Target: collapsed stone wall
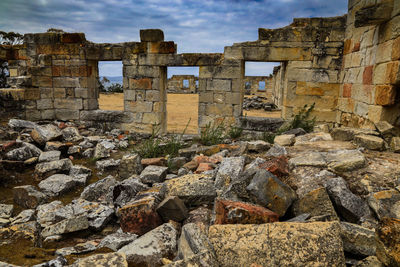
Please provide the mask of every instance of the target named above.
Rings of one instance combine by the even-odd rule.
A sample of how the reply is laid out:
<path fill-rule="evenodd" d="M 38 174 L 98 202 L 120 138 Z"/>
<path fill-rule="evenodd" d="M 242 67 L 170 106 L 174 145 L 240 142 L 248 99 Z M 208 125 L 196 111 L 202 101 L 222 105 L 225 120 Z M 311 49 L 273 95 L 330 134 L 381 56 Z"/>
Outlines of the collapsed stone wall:
<path fill-rule="evenodd" d="M 244 86 L 245 94 L 250 95 L 256 95 L 263 96 L 268 98 L 268 96 L 271 97 L 270 94 L 272 93 L 273 83 L 272 81 L 273 77 L 267 76 L 245 76 L 244 79 Z M 260 90 L 260 86 L 259 83 L 264 81 L 265 85 L 265 86 L 264 90 Z"/>
<path fill-rule="evenodd" d="M 343 64 L 343 70 L 341 76 L 341 87 L 338 108 L 338 121 L 344 125 L 357 127 L 374 128 L 373 123 L 385 120 L 400 127 L 400 103 L 399 99 L 400 77 L 400 1 L 394 0 L 365 1 L 355 0 L 350 0 L 344 49 Z"/>
<path fill-rule="evenodd" d="M 197 77 L 193 75 L 173 75 L 172 77 L 168 79 L 167 84 L 167 92 L 170 93 L 175 93 L 192 94 L 197 93 L 198 87 L 198 77 Z M 187 81 L 187 87 L 185 86 L 184 81 Z"/>

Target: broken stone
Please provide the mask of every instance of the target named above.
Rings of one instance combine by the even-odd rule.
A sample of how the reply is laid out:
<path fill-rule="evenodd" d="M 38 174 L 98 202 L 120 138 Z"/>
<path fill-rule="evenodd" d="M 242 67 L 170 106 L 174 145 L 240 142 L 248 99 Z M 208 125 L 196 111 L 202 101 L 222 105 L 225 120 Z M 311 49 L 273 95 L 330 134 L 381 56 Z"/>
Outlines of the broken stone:
<path fill-rule="evenodd" d="M 400 266 L 400 248 L 398 244 L 400 244 L 400 220 L 393 218 L 383 218 L 380 223 L 376 231 L 376 255 L 380 262 L 381 262 L 386 266 Z"/>
<path fill-rule="evenodd" d="M 37 123 L 29 121 L 16 119 L 10 119 L 8 123 L 8 124 L 11 128 L 18 129 L 22 129 L 29 128 L 33 129 L 37 127 L 38 125 Z"/>
<path fill-rule="evenodd" d="M 276 157 L 288 155 L 287 154 L 286 148 L 277 144 L 274 144 L 267 152 L 265 155 L 267 156 L 271 156 Z"/>
<path fill-rule="evenodd" d="M 110 187 L 110 189 L 107 195 L 107 201 L 108 203 L 112 203 L 115 207 L 121 207 L 125 205 L 130 201 L 136 196 L 138 192 L 144 191 L 148 189 L 148 186 L 140 182 L 139 179 L 133 176 L 134 177 L 132 177 L 121 182 L 112 187 Z"/>
<path fill-rule="evenodd" d="M 244 168 L 245 162 L 245 158 L 243 157 L 231 157 L 227 158 L 224 158 L 221 163 L 217 172 L 215 180 L 215 188 L 218 189 L 223 189 L 228 187 L 230 183 L 236 181 L 239 177 Z"/>
<path fill-rule="evenodd" d="M 311 215 L 308 213 L 305 213 L 301 214 L 297 216 L 286 221 L 284 222 L 306 222 L 308 218 L 309 219 Z"/>
<path fill-rule="evenodd" d="M 400 219 L 400 192 L 396 190 L 392 189 L 393 190 L 387 190 L 378 192 L 371 194 L 368 200 L 369 205 L 379 219 L 381 220 L 385 217 L 394 218 Z"/>
<path fill-rule="evenodd" d="M 110 157 L 110 154 L 113 149 L 115 149 L 115 145 L 111 142 L 107 141 L 102 141 L 98 143 L 96 145 L 93 157 L 97 159 L 100 159 Z"/>
<path fill-rule="evenodd" d="M 214 186 L 214 182 L 211 176 L 204 174 L 189 174 L 173 179 L 169 180 L 165 182 L 167 187 L 167 196 L 178 196 L 184 202 L 187 207 L 198 206 L 202 204 L 211 204 L 214 200 L 216 193 Z"/>
<path fill-rule="evenodd" d="M 279 215 L 272 211 L 260 206 L 248 203 L 232 201 L 228 200 L 217 199 L 215 203 L 215 224 L 258 224 L 274 222 L 278 221 Z"/>
<path fill-rule="evenodd" d="M 1 204 L 0 205 L 0 217 L 1 219 L 5 219 L 9 220 L 12 215 L 13 209 L 14 209 L 13 205 Z"/>
<path fill-rule="evenodd" d="M 21 211 L 18 215 L 11 219 L 11 225 L 19 224 L 24 223 L 35 220 L 35 210 L 33 209 L 29 209 Z"/>
<path fill-rule="evenodd" d="M 59 150 L 60 151 L 66 151 L 68 149 L 68 145 L 57 141 L 51 141 L 46 143 L 45 148 L 44 150 L 47 151 Z"/>
<path fill-rule="evenodd" d="M 210 224 L 212 214 L 212 210 L 206 207 L 199 207 L 195 209 L 190 211 L 189 210 L 189 215 L 187 219 L 183 222 L 184 225 L 190 223 L 194 223 L 203 227 L 206 227 L 208 230 L 208 227 Z"/>
<path fill-rule="evenodd" d="M 137 154 L 127 154 L 122 157 L 119 167 L 119 175 L 121 179 L 126 179 L 130 177 L 135 174 L 139 174 L 141 173 L 143 169 L 140 156 Z"/>
<path fill-rule="evenodd" d="M 77 184 L 76 180 L 72 177 L 67 175 L 61 174 L 55 174 L 42 181 L 38 184 L 38 187 L 46 194 L 50 196 L 57 196 L 74 188 Z"/>
<path fill-rule="evenodd" d="M 101 171 L 111 170 L 114 169 L 118 168 L 120 164 L 120 160 L 108 159 L 104 160 L 100 160 L 96 161 L 96 168 Z"/>
<path fill-rule="evenodd" d="M 178 198 L 180 197 L 174 196 L 170 196 L 166 198 L 157 206 L 156 210 L 158 213 L 162 218 L 164 222 L 167 222 L 171 220 L 178 222 L 182 221 L 188 217 L 188 212 L 186 207 L 183 201 Z"/>
<path fill-rule="evenodd" d="M 34 141 L 40 145 L 45 145 L 46 142 L 50 141 L 55 140 L 61 137 L 62 134 L 60 130 L 57 126 L 50 124 L 49 124 L 42 126 L 38 126 L 33 129 L 31 133 L 31 136 Z"/>
<path fill-rule="evenodd" d="M 59 249 L 58 248 L 55 252 L 55 255 L 60 256 L 66 256 L 70 255 L 75 254 L 75 255 L 88 253 L 93 251 L 97 249 L 97 247 L 98 243 L 93 241 L 87 241 L 89 242 L 81 243 L 80 243 L 72 247 L 67 247 Z"/>
<path fill-rule="evenodd" d="M 112 249 L 113 251 L 117 251 L 122 247 L 132 242 L 137 239 L 138 236 L 136 234 L 128 233 L 118 232 L 105 236 L 107 237 L 103 238 L 101 242 L 99 243 L 98 248 L 101 248 L 106 247 Z"/>
<path fill-rule="evenodd" d="M 39 157 L 42 152 L 40 149 L 33 145 L 28 143 L 23 142 L 21 147 L 12 150 L 6 153 L 5 156 L 6 159 L 18 161 L 24 161 L 34 157 Z"/>
<path fill-rule="evenodd" d="M 43 228 L 52 224 L 53 224 L 59 220 L 56 216 L 55 212 L 60 209 L 64 207 L 61 201 L 54 201 L 46 204 L 40 205 L 39 205 L 36 210 L 37 210 L 37 220 L 38 222 Z"/>
<path fill-rule="evenodd" d="M 91 178 L 92 173 L 91 169 L 81 165 L 74 165 L 70 168 L 69 175 L 69 176 L 73 177 L 79 184 L 86 184 L 90 176 Z"/>
<path fill-rule="evenodd" d="M 247 148 L 249 152 L 254 152 L 261 153 L 266 151 L 271 148 L 271 144 L 262 140 L 255 140 L 257 141 L 252 141 L 248 142 Z"/>
<path fill-rule="evenodd" d="M 67 153 L 69 155 L 73 155 L 80 154 L 82 149 L 80 146 L 75 145 L 70 147 L 69 146 Z"/>
<path fill-rule="evenodd" d="M 90 201 L 105 202 L 106 200 L 107 194 L 110 190 L 114 186 L 118 183 L 117 182 L 113 176 L 108 176 L 104 178 L 92 184 L 91 184 L 84 189 L 80 196 L 83 199 Z"/>
<path fill-rule="evenodd" d="M 395 135 L 395 127 L 386 121 L 378 121 L 375 125 L 380 134 L 386 139 L 391 137 Z"/>
<path fill-rule="evenodd" d="M 39 205 L 44 203 L 47 198 L 46 195 L 36 189 L 34 186 L 30 185 L 27 185 L 23 186 L 18 186 L 13 188 L 13 194 L 14 202 L 22 207 L 29 209 L 33 209 L 37 207 Z"/>
<path fill-rule="evenodd" d="M 282 182 L 275 176 L 269 172 L 265 170 L 259 170 L 254 176 L 247 188 L 255 202 L 277 213 L 280 217 L 284 215 L 289 207 L 296 198 L 295 192 L 288 186 Z"/>
<path fill-rule="evenodd" d="M 54 174 L 60 172 L 69 172 L 70 168 L 72 167 L 72 163 L 70 159 L 64 159 L 60 160 L 52 161 L 48 162 L 44 162 L 40 163 L 35 166 L 35 175 L 39 178 L 40 178 Z"/>
<path fill-rule="evenodd" d="M 400 153 L 400 137 L 393 137 L 391 140 L 390 144 L 390 148 L 393 152 L 398 153 Z"/>
<path fill-rule="evenodd" d="M 38 161 L 41 162 L 47 162 L 60 160 L 61 151 L 45 151 L 40 154 Z"/>
<path fill-rule="evenodd" d="M 92 158 L 94 153 L 94 149 L 93 148 L 89 148 L 87 149 L 82 153 L 82 157 L 87 158 Z"/>
<path fill-rule="evenodd" d="M 153 165 L 149 165 L 141 172 L 140 177 L 141 182 L 147 184 L 159 183 L 164 181 L 167 173 L 168 167 L 157 166 Z"/>
<path fill-rule="evenodd" d="M 295 146 L 306 145 L 307 145 L 314 142 L 321 141 L 331 141 L 333 140 L 330 134 L 328 133 L 324 133 L 318 132 L 316 133 L 312 132 L 314 133 L 310 133 L 300 136 L 298 136 L 296 137 Z"/>
<path fill-rule="evenodd" d="M 366 135 L 361 134 L 356 136 L 353 139 L 355 143 L 365 148 L 372 150 L 379 150 L 379 151 L 384 149 L 384 140 L 381 138 L 376 136 Z"/>
<path fill-rule="evenodd" d="M 368 256 L 353 266 L 358 267 L 384 267 L 384 265 L 380 262 L 376 256 Z"/>
<path fill-rule="evenodd" d="M 73 267 L 78 267 L 97 266 L 109 266 L 124 267 L 128 267 L 128 264 L 126 260 L 126 255 L 122 253 L 118 253 L 116 252 L 114 253 L 96 254 L 88 257 L 79 259 L 74 263 L 70 266 Z"/>
<path fill-rule="evenodd" d="M 67 142 L 78 142 L 82 140 L 83 140 L 83 138 L 80 134 L 78 129 L 75 127 L 68 127 L 62 130 L 62 132 L 63 140 Z"/>
<path fill-rule="evenodd" d="M 41 235 L 44 237 L 52 236 L 54 235 L 58 235 L 84 230 L 89 228 L 89 224 L 88 219 L 84 216 L 78 216 L 80 217 L 75 217 L 67 219 L 65 219 L 59 222 L 46 227 L 42 230 Z"/>
<path fill-rule="evenodd" d="M 173 157 L 168 160 L 168 164 L 174 169 L 178 169 L 182 167 L 187 162 L 185 157 Z"/>
<path fill-rule="evenodd" d="M 338 150 L 340 151 L 331 152 L 326 154 L 326 159 L 328 163 L 329 168 L 338 172 L 343 172 L 355 170 L 364 167 L 366 163 L 366 160 L 364 156 L 360 151 L 356 150 Z"/>
<path fill-rule="evenodd" d="M 169 223 L 166 223 L 156 228 L 137 239 L 131 243 L 121 248 L 118 252 L 127 254 L 126 255 L 128 263 L 133 265 L 140 266 L 157 266 L 161 265 L 161 261 L 163 257 L 170 257 L 174 254 L 176 249 L 177 243 L 176 239 L 178 234 L 176 229 Z"/>
<path fill-rule="evenodd" d="M 340 228 L 338 223 L 334 222 L 292 223 L 278 223 L 255 225 L 214 225 L 210 227 L 208 237 L 213 246 L 220 267 L 247 266 L 304 266 L 310 264 L 324 266 L 345 266 L 345 261 L 340 234 Z"/>
<path fill-rule="evenodd" d="M 289 174 L 289 169 L 288 160 L 286 156 L 278 156 L 280 157 L 276 157 L 259 165 L 259 168 L 264 169 L 279 177 L 285 176 Z"/>
<path fill-rule="evenodd" d="M 37 239 L 39 235 L 38 230 L 39 232 L 39 227 L 37 223 L 35 221 L 31 221 L 25 223 L 17 224 L 4 228 L 0 228 L 0 238 L 2 246 L 17 242 L 21 242 L 21 239 L 28 240 L 32 247 L 38 240 Z"/>
<path fill-rule="evenodd" d="M 31 267 L 61 267 L 67 265 L 68 263 L 67 259 L 61 256 L 58 256 L 58 257 L 54 259 L 47 262 L 40 264 L 34 265 Z"/>
<path fill-rule="evenodd" d="M 345 127 L 338 127 L 340 128 L 336 128 L 332 129 L 331 134 L 332 138 L 335 140 L 345 141 L 349 141 L 353 140 L 355 136 L 361 134 L 378 136 L 379 134 L 375 131 L 367 129 L 361 129 Z"/>
<path fill-rule="evenodd" d="M 375 231 L 355 224 L 344 222 L 340 222 L 341 232 L 341 236 L 342 238 L 344 251 L 350 253 L 354 255 L 363 256 L 371 256 L 375 255 L 376 251 L 375 238 Z"/>
<path fill-rule="evenodd" d="M 293 134 L 287 134 L 283 135 L 279 135 L 274 138 L 274 144 L 277 144 L 281 146 L 292 146 L 295 142 L 295 135 Z"/>
<path fill-rule="evenodd" d="M 342 177 L 336 177 L 338 178 L 333 178 L 326 181 L 324 186 L 325 186 L 330 197 L 336 209 L 340 214 L 345 219 L 350 222 L 357 223 L 363 217 L 369 217 L 370 213 L 368 205 L 358 196 L 354 195 L 347 187 L 346 183 Z"/>
<path fill-rule="evenodd" d="M 327 163 L 322 153 L 318 152 L 307 152 L 290 159 L 289 161 L 289 165 L 291 169 L 298 167 L 310 166 L 315 167 L 326 167 Z"/>
<path fill-rule="evenodd" d="M 146 167 L 147 166 L 152 165 L 159 166 L 163 166 L 165 167 L 167 162 L 166 158 L 162 157 L 157 157 L 159 158 L 146 158 L 141 160 L 141 164 Z"/>

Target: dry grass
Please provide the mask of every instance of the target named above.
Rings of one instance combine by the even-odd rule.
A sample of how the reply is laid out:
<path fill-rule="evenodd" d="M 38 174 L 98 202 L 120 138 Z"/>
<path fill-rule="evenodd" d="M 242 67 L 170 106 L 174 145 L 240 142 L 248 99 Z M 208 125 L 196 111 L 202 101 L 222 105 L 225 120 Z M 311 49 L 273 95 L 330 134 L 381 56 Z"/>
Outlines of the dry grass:
<path fill-rule="evenodd" d="M 167 131 L 171 133 L 182 133 L 190 118 L 190 122 L 185 133 L 190 134 L 198 134 L 198 94 L 167 94 Z M 113 94 L 100 94 L 99 103 L 99 108 L 103 110 L 118 110 L 122 111 L 124 109 L 123 104 L 123 93 L 117 93 Z M 252 110 L 248 111 L 244 110 L 242 115 L 257 117 L 265 117 L 280 118 L 282 112 L 278 111 L 268 112 L 261 110 Z"/>

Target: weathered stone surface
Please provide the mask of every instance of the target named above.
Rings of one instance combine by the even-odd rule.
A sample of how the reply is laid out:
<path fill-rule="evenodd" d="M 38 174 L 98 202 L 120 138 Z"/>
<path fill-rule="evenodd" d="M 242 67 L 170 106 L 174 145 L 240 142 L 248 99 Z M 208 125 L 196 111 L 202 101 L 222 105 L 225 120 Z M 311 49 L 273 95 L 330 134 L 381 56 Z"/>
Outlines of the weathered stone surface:
<path fill-rule="evenodd" d="M 47 162 L 60 160 L 61 151 L 45 151 L 40 154 L 38 161 L 41 162 Z"/>
<path fill-rule="evenodd" d="M 344 251 L 350 253 L 354 255 L 367 256 L 371 256 L 375 255 L 376 250 L 375 239 L 375 231 L 358 225 L 345 222 L 340 222 L 341 232 L 341 236 L 342 238 Z"/>
<path fill-rule="evenodd" d="M 218 189 L 222 189 L 227 187 L 232 182 L 236 181 L 239 177 L 240 174 L 243 170 L 245 162 L 245 158 L 243 157 L 231 157 L 229 158 L 224 158 L 221 163 L 217 172 L 215 180 L 215 187 Z"/>
<path fill-rule="evenodd" d="M 293 134 L 287 134 L 283 135 L 280 135 L 275 137 L 273 142 L 281 146 L 290 146 L 294 144 L 295 142 L 295 135 Z"/>
<path fill-rule="evenodd" d="M 255 140 L 257 141 L 252 141 L 248 142 L 248 144 L 247 148 L 249 152 L 254 152 L 261 153 L 266 151 L 271 148 L 271 144 L 262 140 Z"/>
<path fill-rule="evenodd" d="M 61 201 L 54 201 L 46 204 L 40 205 L 39 205 L 36 210 L 37 210 L 37 220 L 41 227 L 45 227 L 57 222 L 57 220 L 55 212 L 56 211 L 63 207 L 63 205 Z"/>
<path fill-rule="evenodd" d="M 51 124 L 47 124 L 47 125 L 35 127 L 31 133 L 31 136 L 34 141 L 39 144 L 42 145 L 49 141 L 55 140 L 61 137 L 62 134 L 60 130 L 57 126 Z"/>
<path fill-rule="evenodd" d="M 39 157 L 42 152 L 40 149 L 35 146 L 31 144 L 27 143 L 24 142 L 21 147 L 12 150 L 6 153 L 5 158 L 11 160 L 20 161 L 24 161 L 29 159 L 33 157 Z"/>
<path fill-rule="evenodd" d="M 391 140 L 390 144 L 390 148 L 393 152 L 400 153 L 400 137 L 393 137 Z"/>
<path fill-rule="evenodd" d="M 220 199 L 215 200 L 215 224 L 260 224 L 264 223 L 275 222 L 279 220 L 279 215 L 276 213 L 263 207 L 249 203 L 240 202 Z"/>
<path fill-rule="evenodd" d="M 29 121 L 25 120 L 15 119 L 10 119 L 8 123 L 8 124 L 11 128 L 22 129 L 29 128 L 33 129 L 37 127 L 39 125 L 34 122 Z"/>
<path fill-rule="evenodd" d="M 339 172 L 343 172 L 355 170 L 361 168 L 365 166 L 366 162 L 365 156 L 360 151 L 356 150 L 339 150 L 339 151 L 327 153 L 326 157 L 325 157 L 328 163 L 329 168 Z"/>
<path fill-rule="evenodd" d="M 123 156 L 120 162 L 119 171 L 119 175 L 121 179 L 126 179 L 135 174 L 139 174 L 141 173 L 143 169 L 140 156 L 137 154 L 128 154 Z"/>
<path fill-rule="evenodd" d="M 310 166 L 315 167 L 324 167 L 328 164 L 327 163 L 322 153 L 318 152 L 310 152 L 306 153 L 302 153 L 302 154 L 290 159 L 289 161 L 289 165 L 291 169 L 298 167 Z"/>
<path fill-rule="evenodd" d="M 78 142 L 82 140 L 83 140 L 83 138 L 80 134 L 78 129 L 75 127 L 67 127 L 60 132 L 62 132 L 63 140 L 67 142 Z"/>
<path fill-rule="evenodd" d="M 58 257 L 54 259 L 47 262 L 31 266 L 34 267 L 59 267 L 67 265 L 68 263 L 67 259 L 66 259 L 62 256 L 58 256 Z"/>
<path fill-rule="evenodd" d="M 382 136 L 386 138 L 391 136 L 395 135 L 395 130 L 394 126 L 389 123 L 386 121 L 379 121 L 375 123 L 375 125 L 377 129 Z"/>
<path fill-rule="evenodd" d="M 177 243 L 177 231 L 170 223 L 166 223 L 149 232 L 137 239 L 131 243 L 121 248 L 118 252 L 125 253 L 127 257 L 128 262 L 133 265 L 140 266 L 157 266 L 161 265 L 161 259 L 165 257 L 170 258 L 174 253 L 176 249 Z"/>
<path fill-rule="evenodd" d="M 368 205 L 358 196 L 354 195 L 348 188 L 343 178 L 339 177 L 330 179 L 325 182 L 325 186 L 329 195 L 332 200 L 334 205 L 341 216 L 347 220 L 347 221 L 356 223 L 363 217 L 369 217 L 370 213 Z"/>
<path fill-rule="evenodd" d="M 387 190 L 378 192 L 371 194 L 368 200 L 369 205 L 375 213 L 377 217 L 381 220 L 385 217 L 394 218 L 400 219 L 400 192 L 396 190 L 392 189 L 393 190 Z"/>
<path fill-rule="evenodd" d="M 86 184 L 88 179 L 91 177 L 92 173 L 91 169 L 81 165 L 74 165 L 70 168 L 69 175 L 70 177 L 71 175 L 74 179 L 76 181 L 80 184 Z"/>
<path fill-rule="evenodd" d="M 105 160 L 100 160 L 96 161 L 96 168 L 101 171 L 105 171 L 109 170 L 116 169 L 118 168 L 120 164 L 120 160 L 108 159 L 103 159 Z"/>
<path fill-rule="evenodd" d="M 167 196 L 177 196 L 185 202 L 186 206 L 197 206 L 203 204 L 208 204 L 213 202 L 216 195 L 213 178 L 204 174 L 189 174 L 184 176 L 173 179 L 166 181 L 167 189 Z"/>
<path fill-rule="evenodd" d="M 102 141 L 98 143 L 96 145 L 93 157 L 97 159 L 105 158 L 109 157 L 112 150 L 115 149 L 115 145 L 111 142 L 107 141 Z"/>
<path fill-rule="evenodd" d="M 147 166 L 152 165 L 159 166 L 163 166 L 165 167 L 167 162 L 166 158 L 162 157 L 158 157 L 156 158 L 145 158 L 141 160 L 141 164 L 146 167 Z"/>
<path fill-rule="evenodd" d="M 69 172 L 70 168 L 72 167 L 72 163 L 70 159 L 64 159 L 60 160 L 52 161 L 48 162 L 44 162 L 40 163 L 35 166 L 35 175 L 39 178 L 41 178 L 55 173 L 62 172 Z"/>
<path fill-rule="evenodd" d="M 332 129 L 331 134 L 332 138 L 335 140 L 345 141 L 349 141 L 353 140 L 355 136 L 361 134 L 378 136 L 379 135 L 376 131 L 365 129 L 361 129 L 346 127 L 338 127 L 340 128 L 336 128 Z"/>
<path fill-rule="evenodd" d="M 286 148 L 277 144 L 274 144 L 267 152 L 265 155 L 268 156 L 273 156 L 275 157 L 287 155 L 287 153 Z"/>
<path fill-rule="evenodd" d="M 212 214 L 212 210 L 209 208 L 201 206 L 193 210 L 189 211 L 189 215 L 187 219 L 183 222 L 183 224 L 194 223 L 201 226 L 205 227 L 209 228 L 208 227 L 210 223 Z"/>
<path fill-rule="evenodd" d="M 23 186 L 18 186 L 13 188 L 13 194 L 14 202 L 22 207 L 30 209 L 34 209 L 35 208 L 39 205 L 44 203 L 47 198 L 46 195 L 36 189 L 34 186 L 30 185 L 27 185 Z"/>
<path fill-rule="evenodd" d="M 50 196 L 57 196 L 74 188 L 77 184 L 76 180 L 72 177 L 67 175 L 61 174 L 55 174 L 42 181 L 38 184 L 38 187 L 46 194 Z"/>
<path fill-rule="evenodd" d="M 132 242 L 137 239 L 138 235 L 130 233 L 117 232 L 112 234 L 111 234 L 102 239 L 97 248 L 101 248 L 106 247 L 111 249 L 114 251 L 116 251 L 122 247 Z"/>
<path fill-rule="evenodd" d="M 163 42 L 164 40 L 164 35 L 162 30 L 158 29 L 146 29 L 144 30 L 140 30 L 140 38 L 141 42 Z"/>
<path fill-rule="evenodd" d="M 400 266 L 400 248 L 398 244 L 400 244 L 400 220 L 392 218 L 384 218 L 380 223 L 376 231 L 376 255 L 379 260 L 386 266 Z"/>
<path fill-rule="evenodd" d="M 58 249 L 55 251 L 55 255 L 62 256 L 67 256 L 73 254 L 75 255 L 88 253 L 93 251 L 96 250 L 98 243 L 99 242 L 93 241 L 87 241 L 89 242 L 80 243 L 74 246 L 70 247 L 66 247 L 59 249 Z"/>
<path fill-rule="evenodd" d="M 32 243 L 32 247 L 37 240 L 39 228 L 38 224 L 34 221 L 30 221 L 32 222 L 28 222 L 14 225 L 4 228 L 0 228 L 0 240 L 2 241 L 2 245 L 7 245 L 11 243 L 21 241 L 21 239 L 27 240 L 28 241 Z"/>
<path fill-rule="evenodd" d="M 340 235 L 340 228 L 338 223 L 315 222 L 313 223 L 277 223 L 258 225 L 214 225 L 210 227 L 208 236 L 210 241 L 213 246 L 220 266 L 289 266 L 305 266 L 309 265 L 324 266 L 344 266 L 345 262 Z"/>
<path fill-rule="evenodd" d="M 368 149 L 373 150 L 380 150 L 384 149 L 384 140 L 381 138 L 376 136 L 366 135 L 361 134 L 354 137 L 354 142 L 359 145 Z"/>
<path fill-rule="evenodd" d="M 157 166 L 153 165 L 149 165 L 141 172 L 140 177 L 141 182 L 147 184 L 159 183 L 164 181 L 167 173 L 168 167 Z"/>
<path fill-rule="evenodd" d="M 56 235 L 64 234 L 78 231 L 87 229 L 89 228 L 89 224 L 88 219 L 84 216 L 78 216 L 80 217 L 75 217 L 67 219 L 65 219 L 59 222 L 46 227 L 45 227 L 41 233 L 42 236 L 45 237 Z"/>
<path fill-rule="evenodd" d="M 144 191 L 148 189 L 148 186 L 140 182 L 140 180 L 134 176 L 121 182 L 110 188 L 110 189 L 107 195 L 107 202 L 112 204 L 117 207 L 122 207 L 134 198 L 138 192 Z"/>
<path fill-rule="evenodd" d="M 300 200 L 294 203 L 293 210 L 295 215 L 298 216 L 302 214 L 307 213 L 312 217 L 317 216 L 323 216 L 329 221 L 335 220 L 339 220 L 333 206 L 328 194 L 325 189 L 326 188 L 322 187 L 309 192 L 303 196 Z"/>
<path fill-rule="evenodd" d="M 105 202 L 106 200 L 107 194 L 112 188 L 114 186 L 118 183 L 117 182 L 113 176 L 108 176 L 86 187 L 80 196 L 83 199 L 90 201 Z"/>
<path fill-rule="evenodd" d="M 219 265 L 214 254 L 207 251 L 205 252 L 199 253 L 185 259 L 186 260 L 181 260 L 175 261 L 166 265 L 163 266 L 167 267 L 180 267 L 199 266 L 218 267 Z"/>
<path fill-rule="evenodd" d="M 384 267 L 384 265 L 380 262 L 376 256 L 368 256 L 353 266 L 358 267 Z"/>
<path fill-rule="evenodd" d="M 187 218 L 188 216 L 188 212 L 186 207 L 183 201 L 176 196 L 170 196 L 166 198 L 157 206 L 156 210 L 158 213 L 162 218 L 164 222 L 168 222 L 170 220 L 177 221 L 175 222 L 180 222 Z"/>
<path fill-rule="evenodd" d="M 282 182 L 275 176 L 269 172 L 264 170 L 259 170 L 254 176 L 247 188 L 255 202 L 275 212 L 280 216 L 284 215 L 289 207 L 296 198 L 296 193 L 288 186 Z"/>
<path fill-rule="evenodd" d="M 33 209 L 28 209 L 21 211 L 19 214 L 11 219 L 11 225 L 19 224 L 24 223 L 35 220 L 36 218 L 35 214 L 35 210 Z"/>
<path fill-rule="evenodd" d="M 13 210 L 14 209 L 13 205 L 1 204 L 0 205 L 0 218 L 7 219 L 8 219 L 12 216 Z"/>
<path fill-rule="evenodd" d="M 285 176 L 289 174 L 289 167 L 288 160 L 286 156 L 279 156 L 260 164 L 258 168 L 264 169 L 279 177 Z"/>
<path fill-rule="evenodd" d="M 99 266 L 108 266 L 123 267 L 127 267 L 128 265 L 127 261 L 126 260 L 126 255 L 122 253 L 114 252 L 116 253 L 97 254 L 84 258 L 79 259 L 75 263 L 70 266 L 75 267 L 80 267 Z"/>

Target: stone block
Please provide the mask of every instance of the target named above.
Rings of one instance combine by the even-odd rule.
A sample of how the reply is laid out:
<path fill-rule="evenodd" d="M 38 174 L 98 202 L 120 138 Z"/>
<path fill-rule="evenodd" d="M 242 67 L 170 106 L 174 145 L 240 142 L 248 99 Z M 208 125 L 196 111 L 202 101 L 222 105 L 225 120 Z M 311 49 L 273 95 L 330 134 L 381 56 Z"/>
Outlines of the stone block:
<path fill-rule="evenodd" d="M 51 120 L 55 119 L 55 113 L 54 109 L 47 109 L 49 110 L 44 110 L 40 111 L 41 115 L 41 119 L 44 120 Z"/>
<path fill-rule="evenodd" d="M 206 106 L 206 115 L 223 116 L 232 116 L 233 114 L 233 109 L 232 105 L 220 104 L 210 104 Z"/>
<path fill-rule="evenodd" d="M 40 98 L 42 99 L 49 98 L 53 98 L 53 88 L 40 88 Z"/>
<path fill-rule="evenodd" d="M 368 66 L 364 68 L 363 77 L 363 84 L 368 84 L 368 85 L 372 84 L 373 72 L 373 66 Z"/>
<path fill-rule="evenodd" d="M 355 19 L 354 23 L 356 28 L 361 27 L 367 26 L 378 25 L 384 22 L 389 20 L 391 18 L 391 14 L 393 10 L 393 1 L 391 4 L 390 1 L 386 1 L 377 4 L 371 5 L 361 8 L 355 12 Z"/>
<path fill-rule="evenodd" d="M 164 41 L 164 34 L 162 30 L 158 29 L 143 29 L 145 30 L 140 30 L 140 38 L 141 42 L 160 42 Z"/>
<path fill-rule="evenodd" d="M 147 48 L 148 53 L 159 54 L 172 54 L 176 52 L 176 46 L 174 42 L 149 42 L 148 45 L 148 50 Z"/>
<path fill-rule="evenodd" d="M 79 110 L 63 109 L 57 109 L 55 110 L 56 114 L 56 117 L 57 119 L 66 121 L 69 120 L 78 120 L 79 118 Z"/>
<path fill-rule="evenodd" d="M 129 81 L 129 88 L 134 89 L 152 89 L 152 79 L 148 78 L 140 78 L 136 79 L 130 78 Z"/>
<path fill-rule="evenodd" d="M 83 99 L 83 109 L 86 110 L 93 110 L 98 109 L 98 100 L 96 99 Z"/>
<path fill-rule="evenodd" d="M 231 91 L 231 80 L 213 79 L 212 80 L 208 80 L 207 85 L 207 90 L 212 91 Z"/>
<path fill-rule="evenodd" d="M 38 100 L 37 101 L 37 109 L 41 110 L 48 109 L 52 109 L 53 107 L 53 100 L 51 99 L 40 99 Z"/>
<path fill-rule="evenodd" d="M 153 103 L 151 102 L 135 101 L 137 102 L 131 101 L 124 101 L 125 111 L 133 112 L 148 113 L 152 112 Z"/>
<path fill-rule="evenodd" d="M 213 103 L 213 92 L 208 91 L 206 92 L 201 92 L 199 95 L 199 102 L 204 103 Z"/>
<path fill-rule="evenodd" d="M 387 62 L 391 60 L 392 51 L 393 41 L 391 40 L 388 41 L 378 45 L 378 47 L 376 57 L 376 63 L 380 63 Z"/>
<path fill-rule="evenodd" d="M 352 88 L 352 84 L 346 83 L 348 84 L 343 84 L 343 91 L 342 96 L 345 98 L 350 98 L 351 96 Z"/>
<path fill-rule="evenodd" d="M 395 39 L 393 43 L 392 52 L 392 60 L 400 60 L 400 37 L 399 37 Z"/>
<path fill-rule="evenodd" d="M 33 76 L 32 79 L 32 85 L 36 87 L 53 87 L 53 79 L 51 77 L 47 76 Z"/>
<path fill-rule="evenodd" d="M 65 98 L 67 99 L 54 99 L 54 107 L 58 109 L 66 109 L 75 110 L 79 110 L 83 109 L 82 99 L 72 99 Z"/>
<path fill-rule="evenodd" d="M 79 80 L 79 78 L 61 77 L 59 78 L 57 77 L 53 79 L 54 87 L 62 88 L 63 87 L 80 87 Z"/>
<path fill-rule="evenodd" d="M 39 88 L 29 88 L 25 90 L 24 97 L 25 100 L 39 100 L 40 98 L 40 92 Z"/>
<path fill-rule="evenodd" d="M 142 123 L 149 124 L 160 124 L 162 120 L 161 119 L 161 113 L 157 113 L 151 112 L 153 113 L 144 113 L 143 116 Z"/>
<path fill-rule="evenodd" d="M 148 90 L 147 89 L 146 94 L 145 100 L 147 101 L 156 102 L 160 101 L 160 92 L 157 90 Z"/>
<path fill-rule="evenodd" d="M 54 98 L 65 98 L 66 96 L 66 92 L 65 88 L 54 88 Z"/>
<path fill-rule="evenodd" d="M 399 63 L 400 61 L 396 61 L 388 63 L 386 70 L 385 81 L 385 83 L 394 84 L 396 84 L 400 82 L 400 65 Z"/>
<path fill-rule="evenodd" d="M 375 99 L 375 103 L 378 105 L 387 106 L 392 105 L 395 103 L 396 93 L 396 88 L 392 85 L 378 85 L 376 86 Z"/>

